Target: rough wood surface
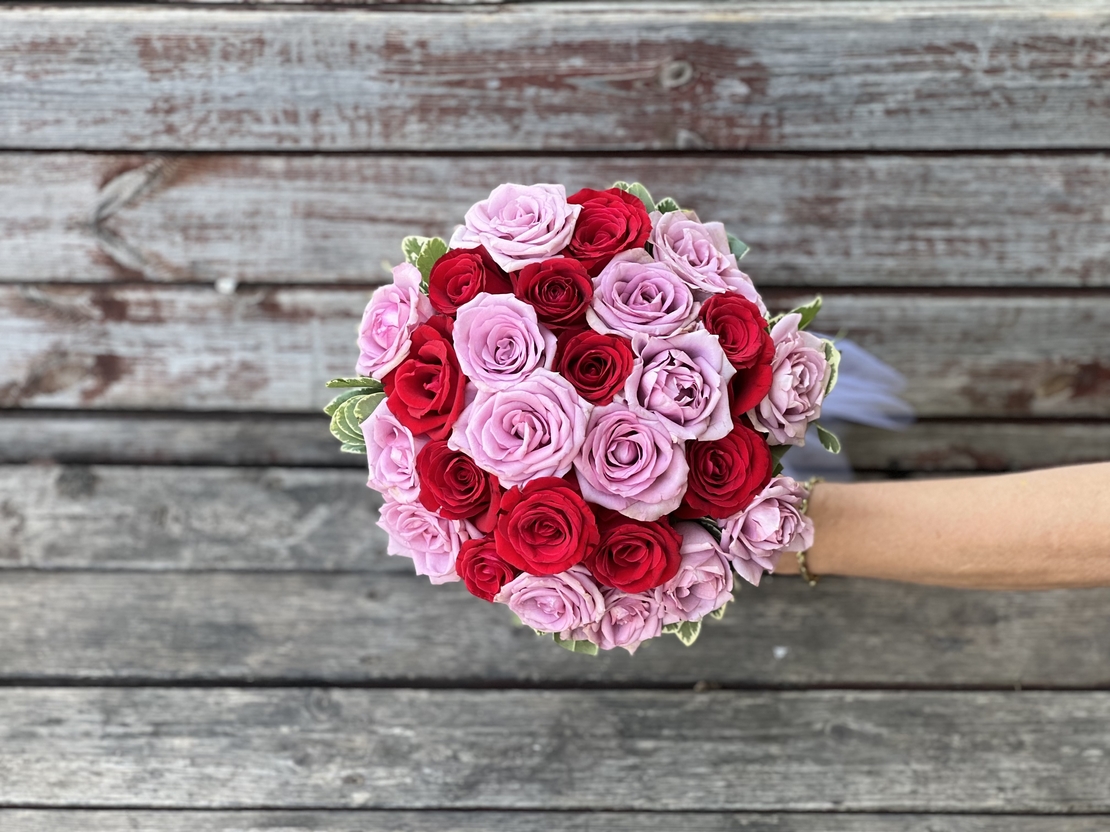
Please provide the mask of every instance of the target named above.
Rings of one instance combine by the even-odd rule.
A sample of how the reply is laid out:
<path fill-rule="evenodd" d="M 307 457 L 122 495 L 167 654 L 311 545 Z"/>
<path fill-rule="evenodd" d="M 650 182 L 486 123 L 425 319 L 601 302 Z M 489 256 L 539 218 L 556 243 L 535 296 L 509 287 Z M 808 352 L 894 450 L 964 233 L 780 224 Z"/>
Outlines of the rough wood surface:
<path fill-rule="evenodd" d="M 329 400 L 324 380 L 352 372 L 356 357 L 355 331 L 368 294 L 366 289 L 252 289 L 226 295 L 201 287 L 0 287 L 0 406 L 311 412 Z M 1110 324 L 1110 297 L 1080 293 L 1030 294 L 935 294 L 829 291 L 819 323 L 823 332 L 844 332 L 906 374 L 906 397 L 922 416 L 1057 417 L 1101 417 L 1110 412 L 1110 353 L 1101 335 Z M 764 295 L 774 308 L 787 308 L 812 296 L 769 289 Z"/>
<path fill-rule="evenodd" d="M 7 93 L 0 97 L 0 146 L 18 149 L 362 150 L 735 149 L 1105 148 L 1110 116 L 1103 88 L 1109 78 L 1107 10 L 1099 0 L 1069 0 L 1051 6 L 1025 0 L 1017 3 L 876 3 L 620 4 L 529 5 L 431 11 L 269 10 L 263 19 L 255 10 L 91 7 L 9 7 L 0 12 L 0 71 Z"/>
<path fill-rule="evenodd" d="M 217 832 L 489 832 L 496 829 L 517 832 L 703 832 L 940 832 L 1105 832 L 1110 816 L 1044 816 L 1030 817 L 953 814 L 938 815 L 884 814 L 728 813 L 590 813 L 574 812 L 404 811 L 373 810 L 332 812 L 324 811 L 221 812 L 217 811 L 130 811 L 0 810 L 0 826 L 7 832 Z"/>
<path fill-rule="evenodd" d="M 437 587 L 411 574 L 411 565 L 396 559 L 410 574 L 324 574 L 80 572 L 7 571 L 0 575 L 0 681 L 42 683 L 108 681 L 129 683 L 262 682 L 267 684 L 466 685 L 692 686 L 699 682 L 732 686 L 876 686 L 1083 688 L 1110 686 L 1110 645 L 1103 636 L 1110 589 L 1014 593 L 972 592 L 864 581 L 827 580 L 817 593 L 795 578 L 781 577 L 756 590 L 744 586 L 722 620 L 709 622 L 691 650 L 669 637 L 642 647 L 632 658 L 621 650 L 593 659 L 570 653 L 512 623 L 507 609 L 474 599 L 460 584 Z"/>
<path fill-rule="evenodd" d="M 1110 693 L 783 693 L 608 691 L 518 691 L 162 689 L 7 689 L 0 691 L 0 805 L 34 807 L 102 806 L 315 808 L 319 807 L 703 810 L 771 810 L 1106 812 L 1110 805 Z"/>
<path fill-rule="evenodd" d="M 603 187 L 618 179 L 644 181 L 658 195 L 670 194 L 705 218 L 722 221 L 753 247 L 744 265 L 762 285 L 1110 287 L 1110 243 L 1104 230 L 1110 206 L 1110 158 L 1100 155 L 752 157 L 686 156 L 489 158 L 372 156 L 164 156 L 0 153 L 0 281 L 107 281 L 123 279 L 257 283 L 364 282 L 380 279 L 383 260 L 397 261 L 401 238 L 410 234 L 446 236 L 470 205 L 503 181 L 556 181 L 569 188 Z"/>

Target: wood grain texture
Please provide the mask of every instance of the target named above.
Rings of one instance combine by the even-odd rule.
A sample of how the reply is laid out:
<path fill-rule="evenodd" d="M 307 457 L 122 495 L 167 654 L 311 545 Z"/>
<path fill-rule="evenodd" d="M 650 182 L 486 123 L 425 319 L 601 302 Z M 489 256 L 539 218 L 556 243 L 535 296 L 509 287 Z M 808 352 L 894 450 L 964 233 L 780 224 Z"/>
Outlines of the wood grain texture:
<path fill-rule="evenodd" d="M 531 685 L 646 686 L 811 686 L 1101 688 L 1110 685 L 1110 644 L 1102 637 L 1110 590 L 999 593 L 950 590 L 858 580 L 824 580 L 818 592 L 789 576 L 742 589 L 722 620 L 707 622 L 700 640 L 689 649 L 670 636 L 644 646 L 632 658 L 619 649 L 596 659 L 570 653 L 514 624 L 506 608 L 476 600 L 459 584 L 437 587 L 411 574 L 411 564 L 395 559 L 410 574 L 188 573 L 6 571 L 0 577 L 0 681 L 43 684 L 70 682 L 327 684 L 467 686 Z"/>
<path fill-rule="evenodd" d="M 226 296 L 206 287 L 0 287 L 0 351 L 6 359 L 0 370 L 0 407 L 35 407 L 304 412 L 324 406 L 331 396 L 323 381 L 352 372 L 357 354 L 354 340 L 367 289 L 250 289 Z M 1078 293 L 1039 295 L 864 293 L 829 291 L 818 323 L 823 332 L 843 332 L 905 374 L 908 386 L 905 396 L 923 417 L 1102 417 L 1110 413 L 1110 348 L 1101 335 L 1110 324 L 1110 297 Z M 769 289 L 764 296 L 773 308 L 787 308 L 812 296 Z"/>
<path fill-rule="evenodd" d="M 722 221 L 752 247 L 744 266 L 764 286 L 1110 286 L 1110 241 L 1104 231 L 1110 208 L 1110 158 L 1102 154 L 978 156 L 683 156 L 498 158 L 371 156 L 162 156 L 0 153 L 0 281 L 235 281 L 241 283 L 333 283 L 378 281 L 384 260 L 396 262 L 402 237 L 411 234 L 447 236 L 469 207 L 502 181 L 562 181 L 571 193 L 581 187 L 604 187 L 619 179 L 644 181 L 658 195 L 670 194 L 705 218 Z"/>
<path fill-rule="evenodd" d="M 217 832 L 489 832 L 496 829 L 517 832 L 672 832 L 677 829 L 687 832 L 940 832 L 1105 832 L 1110 816 L 1040 816 L 1034 817 L 974 815 L 847 814 L 763 813 L 626 813 L 442 811 L 273 811 L 265 812 L 0 810 L 0 825 L 8 832 Z"/>
<path fill-rule="evenodd" d="M 161 689 L 6 689 L 0 692 L 0 805 L 31 807 L 99 806 L 312 808 L 316 807 L 709 810 L 1009 811 L 1105 812 L 1110 805 L 1110 693 L 706 693 L 631 691 L 517 691 Z"/>
<path fill-rule="evenodd" d="M 19 149 L 358 150 L 725 149 L 1106 148 L 1110 116 L 1106 93 L 1107 9 L 1099 0 L 1069 0 L 1050 7 L 1025 0 L 1017 3 L 787 3 L 648 5 L 574 4 L 574 14 L 555 4 L 475 8 L 462 12 L 269 10 L 264 19 L 252 10 L 148 7 L 6 8 L 0 21 L 0 76 L 6 80 L 0 103 L 0 146 Z"/>

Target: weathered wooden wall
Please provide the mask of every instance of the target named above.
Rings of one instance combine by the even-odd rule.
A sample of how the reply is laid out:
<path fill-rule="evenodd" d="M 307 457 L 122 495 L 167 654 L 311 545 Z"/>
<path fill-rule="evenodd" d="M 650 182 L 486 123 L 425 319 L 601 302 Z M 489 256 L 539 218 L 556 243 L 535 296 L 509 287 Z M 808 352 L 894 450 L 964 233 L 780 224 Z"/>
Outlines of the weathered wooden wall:
<path fill-rule="evenodd" d="M 728 225 L 754 247 L 744 264 L 776 307 L 821 291 L 825 329 L 848 334 L 902 371 L 921 421 L 905 433 L 846 430 L 847 451 L 865 477 L 951 475 L 1110 459 L 1110 9 L 1102 2 L 717 2 L 289 3 L 6 4 L 0 11 L 0 829 L 21 832 L 300 830 L 749 830 L 753 832 L 1091 832 L 1110 826 L 1110 642 L 1105 637 L 1108 590 L 992 594 L 830 579 L 814 591 L 789 578 L 747 590 L 691 651 L 673 642 L 591 661 L 544 644 L 456 586 L 432 587 L 386 553 L 359 459 L 337 453 L 322 414 L 324 379 L 351 370 L 355 321 L 405 234 L 446 234 L 468 206 L 502 180 L 565 182 L 570 188 L 635 178 Z"/>

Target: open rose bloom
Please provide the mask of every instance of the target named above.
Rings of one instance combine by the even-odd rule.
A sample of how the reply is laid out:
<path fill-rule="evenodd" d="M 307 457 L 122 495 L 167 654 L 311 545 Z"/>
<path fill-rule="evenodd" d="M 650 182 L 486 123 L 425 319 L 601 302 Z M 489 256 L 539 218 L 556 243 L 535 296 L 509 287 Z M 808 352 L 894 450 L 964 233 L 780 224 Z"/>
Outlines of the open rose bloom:
<path fill-rule="evenodd" d="M 434 584 L 460 583 L 476 598 L 507 607 L 519 621 L 574 652 L 636 648 L 666 633 L 692 644 L 706 616 L 720 617 L 739 585 L 757 585 L 784 552 L 801 552 L 813 543 L 813 525 L 805 515 L 809 489 L 781 473 L 782 452 L 803 443 L 835 381 L 839 355 L 832 343 L 807 331 L 821 301 L 773 316 L 737 260 L 747 249 L 718 222 L 704 222 L 669 198 L 656 203 L 642 186 L 619 183 L 611 189 L 567 193 L 563 185 L 502 185 L 471 208 L 447 241 L 407 237 L 391 283 L 374 292 L 359 327 L 357 377 L 329 383 L 344 390 L 326 409 L 344 450 L 366 454 L 369 486 L 385 496 L 379 524 L 388 536 L 387 554 L 408 558 Z M 822 443 L 834 447 L 836 438 L 819 427 Z"/>

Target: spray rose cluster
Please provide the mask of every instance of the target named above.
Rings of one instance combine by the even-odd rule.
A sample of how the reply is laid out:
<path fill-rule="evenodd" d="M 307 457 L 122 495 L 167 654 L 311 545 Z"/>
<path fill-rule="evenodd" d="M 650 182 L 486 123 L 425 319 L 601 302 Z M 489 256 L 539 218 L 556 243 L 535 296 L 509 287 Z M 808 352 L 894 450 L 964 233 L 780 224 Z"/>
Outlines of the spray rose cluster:
<path fill-rule="evenodd" d="M 692 643 L 705 615 L 719 616 L 733 596 L 735 576 L 755 585 L 783 554 L 811 546 L 813 526 L 804 513 L 806 490 L 780 472 L 779 458 L 792 445 L 801 445 L 834 382 L 838 355 L 832 344 L 806 331 L 820 301 L 772 318 L 750 278 L 737 265 L 746 248 L 718 222 L 704 222 L 669 198 L 656 203 L 641 185 L 620 183 L 607 190 L 584 189 L 568 197 L 562 185 L 502 185 L 472 207 L 449 240 L 405 238 L 406 260 L 368 302 L 359 332 L 358 378 L 335 380 L 330 386 L 347 388 L 329 407 L 333 431 L 349 450 L 367 454 L 370 486 L 385 496 L 379 525 L 389 534 L 388 554 L 412 558 L 416 571 L 436 583 L 461 581 L 474 596 L 508 607 L 520 621 L 578 653 L 636 646 L 666 632 Z"/>

